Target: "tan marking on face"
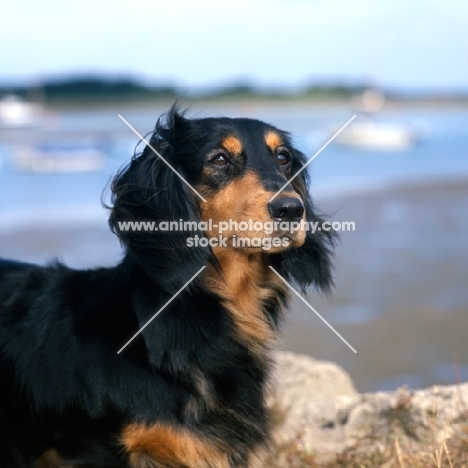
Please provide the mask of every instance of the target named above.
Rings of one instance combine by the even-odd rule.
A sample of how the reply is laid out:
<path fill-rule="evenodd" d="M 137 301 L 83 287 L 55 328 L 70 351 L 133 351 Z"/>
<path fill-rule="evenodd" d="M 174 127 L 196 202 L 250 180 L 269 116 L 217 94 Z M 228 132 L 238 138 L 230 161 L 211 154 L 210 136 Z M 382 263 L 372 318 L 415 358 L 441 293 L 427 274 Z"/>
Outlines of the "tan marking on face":
<path fill-rule="evenodd" d="M 236 155 L 240 155 L 241 154 L 243 149 L 241 141 L 235 136 L 234 135 L 230 135 L 223 139 L 222 143 L 222 147 L 227 151 L 232 154 Z"/>
<path fill-rule="evenodd" d="M 280 135 L 277 133 L 273 131 L 268 131 L 265 135 L 265 141 L 267 145 L 271 150 L 273 152 L 275 152 L 277 148 L 283 144 L 283 142 Z"/>
<path fill-rule="evenodd" d="M 250 254 L 254 252 L 261 252 L 270 254 L 279 252 L 291 247 L 299 247 L 305 241 L 305 230 L 300 229 L 291 233 L 282 231 L 278 228 L 271 233 L 267 233 L 265 227 L 274 227 L 275 220 L 271 219 L 268 209 L 268 203 L 273 193 L 265 190 L 256 172 L 250 171 L 240 178 L 235 179 L 220 191 L 206 197 L 207 201 L 199 205 L 201 219 L 205 221 L 212 220 L 213 229 L 205 233 L 209 237 L 217 237 L 222 236 L 232 248 L 236 248 Z M 260 243 L 269 241 L 274 238 L 284 239 L 285 243 L 271 247 L 266 251 Z M 296 192 L 283 192 L 285 196 L 300 198 Z M 221 223 L 229 223 L 228 229 L 220 233 Z M 252 229 L 240 229 L 243 224 L 252 225 Z M 255 222 L 261 223 L 260 228 L 254 226 Z M 230 219 L 238 224 L 237 229 L 235 223 L 230 223 Z M 241 240 L 246 240 L 245 244 L 251 244 L 246 246 Z"/>
<path fill-rule="evenodd" d="M 145 468 L 151 466 L 164 466 L 170 468 L 190 467 L 195 468 L 230 468 L 227 454 L 209 442 L 196 436 L 186 429 L 169 426 L 159 423 L 151 425 L 137 424 L 130 424 L 124 428 L 120 439 L 129 457 L 129 463 L 132 468 Z"/>

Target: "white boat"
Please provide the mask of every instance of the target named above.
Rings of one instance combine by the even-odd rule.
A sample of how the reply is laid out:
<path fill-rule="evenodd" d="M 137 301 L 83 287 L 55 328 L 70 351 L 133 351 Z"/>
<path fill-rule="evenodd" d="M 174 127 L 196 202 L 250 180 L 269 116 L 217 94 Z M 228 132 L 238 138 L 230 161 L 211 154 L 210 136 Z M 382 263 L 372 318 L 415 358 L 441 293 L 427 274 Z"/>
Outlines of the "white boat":
<path fill-rule="evenodd" d="M 355 121 L 333 140 L 337 144 L 346 146 L 382 150 L 395 151 L 408 149 L 419 141 L 419 137 L 418 133 L 415 129 L 401 125 L 373 121 L 359 122 Z"/>
<path fill-rule="evenodd" d="M 16 95 L 10 94 L 0 99 L 0 129 L 30 128 L 31 127 L 39 126 L 41 122 L 43 110 L 41 105 L 25 101 Z"/>
<path fill-rule="evenodd" d="M 358 113 L 357 118 L 341 133 L 337 137 L 334 141 L 334 143 L 345 146 L 380 151 L 403 151 L 408 149 L 421 140 L 422 135 L 414 126 L 388 122 L 379 119 L 379 115 L 382 111 L 385 105 L 386 100 L 383 92 L 375 88 L 369 88 L 361 95 L 355 98 L 353 104 Z"/>
<path fill-rule="evenodd" d="M 98 171 L 104 166 L 106 158 L 106 154 L 104 150 L 96 146 L 74 144 L 70 143 L 49 143 L 20 147 L 13 152 L 13 165 L 17 170 L 25 172 L 42 173 L 89 172 Z"/>

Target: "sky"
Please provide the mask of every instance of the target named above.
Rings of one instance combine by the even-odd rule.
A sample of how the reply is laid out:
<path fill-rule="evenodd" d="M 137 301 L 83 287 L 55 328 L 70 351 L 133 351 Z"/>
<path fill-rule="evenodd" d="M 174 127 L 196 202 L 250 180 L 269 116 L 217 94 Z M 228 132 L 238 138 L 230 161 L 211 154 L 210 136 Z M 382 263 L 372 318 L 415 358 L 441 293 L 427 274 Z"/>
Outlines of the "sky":
<path fill-rule="evenodd" d="M 0 29 L 0 84 L 34 84 L 46 78 L 76 74 L 102 74 L 106 76 L 131 76 L 149 84 L 166 83 L 184 87 L 217 86 L 242 81 L 261 86 L 298 87 L 313 83 L 339 82 L 352 84 L 364 82 L 383 87 L 417 89 L 468 89 L 468 0 L 239 0 L 228 2 L 220 0 L 196 0 L 189 2 L 174 0 L 133 0 L 119 1 L 79 0 L 17 0 L 2 4 L 2 25 Z"/>

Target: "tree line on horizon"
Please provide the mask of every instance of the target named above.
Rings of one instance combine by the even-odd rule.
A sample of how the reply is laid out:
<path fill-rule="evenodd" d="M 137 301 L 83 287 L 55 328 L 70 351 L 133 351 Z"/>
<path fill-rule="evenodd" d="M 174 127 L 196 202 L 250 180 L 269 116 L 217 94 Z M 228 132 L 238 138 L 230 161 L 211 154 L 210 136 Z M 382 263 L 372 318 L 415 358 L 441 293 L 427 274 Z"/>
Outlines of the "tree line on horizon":
<path fill-rule="evenodd" d="M 235 83 L 231 85 L 214 87 L 200 87 L 187 89 L 168 84 L 162 84 L 151 86 L 147 86 L 130 79 L 122 79 L 108 80 L 97 77 L 78 77 L 59 80 L 45 81 L 39 85 L 29 86 L 0 86 L 0 96 L 8 94 L 15 94 L 25 98 L 39 98 L 46 102 L 73 101 L 95 101 L 156 99 L 199 98 L 207 99 L 214 98 L 255 98 L 284 98 L 298 96 L 333 98 L 348 98 L 367 89 L 365 85 L 352 86 L 336 84 L 324 85 L 313 85 L 299 89 L 293 89 L 284 87 L 268 88 L 262 88 L 243 83 Z"/>
<path fill-rule="evenodd" d="M 97 76 L 78 76 L 59 79 L 44 80 L 41 84 L 17 86 L 0 86 L 0 98 L 8 94 L 14 94 L 27 99 L 49 103 L 72 102 L 78 103 L 101 102 L 149 101 L 182 99 L 186 100 L 235 99 L 299 99 L 322 100 L 348 100 L 363 93 L 370 86 L 366 83 L 346 84 L 335 82 L 314 83 L 299 88 L 277 87 L 257 87 L 245 82 L 239 82 L 224 86 L 185 88 L 169 84 L 144 85 L 132 78 L 122 78 L 108 79 Z M 387 98 L 398 100 L 418 99 L 468 101 L 468 90 L 440 92 L 409 91 L 401 92 L 386 90 L 381 90 Z"/>

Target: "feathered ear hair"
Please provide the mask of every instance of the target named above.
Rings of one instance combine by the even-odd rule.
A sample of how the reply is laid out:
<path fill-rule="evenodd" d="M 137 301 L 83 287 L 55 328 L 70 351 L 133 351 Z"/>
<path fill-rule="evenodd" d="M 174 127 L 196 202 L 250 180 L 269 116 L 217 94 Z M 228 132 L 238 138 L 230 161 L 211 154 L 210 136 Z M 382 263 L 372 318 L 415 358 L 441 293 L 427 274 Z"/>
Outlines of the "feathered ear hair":
<path fill-rule="evenodd" d="M 161 227 L 170 227 L 170 222 L 200 221 L 194 193 L 168 165 L 154 152 L 152 147 L 186 180 L 194 180 L 195 175 L 189 172 L 197 169 L 188 167 L 183 163 L 188 155 L 179 153 L 190 135 L 190 122 L 173 106 L 164 119 L 160 118 L 157 123 L 149 145 L 115 176 L 111 186 L 113 206 L 109 220 L 110 227 L 118 236 L 125 247 L 128 256 L 141 266 L 160 288 L 170 293 L 174 293 L 214 256 L 208 247 L 188 247 L 186 238 L 196 236 L 204 237 L 203 233 L 199 231 L 162 230 Z M 161 226 L 161 222 L 168 223 Z"/>
<path fill-rule="evenodd" d="M 280 254 L 281 258 L 276 259 L 278 267 L 286 277 L 296 281 L 304 293 L 310 284 L 325 292 L 329 291 L 333 284 L 332 273 L 332 251 L 337 238 L 336 233 L 317 229 L 314 233 L 307 231 L 305 241 L 301 247 L 290 249 Z M 301 196 L 305 206 L 306 219 L 310 227 L 310 222 L 317 223 L 320 227 L 324 220 L 317 214 L 310 195 L 309 184 L 309 177 L 305 169 L 291 182 L 294 190 Z M 292 174 L 296 174 L 306 162 L 306 156 L 294 149 L 293 159 Z"/>

